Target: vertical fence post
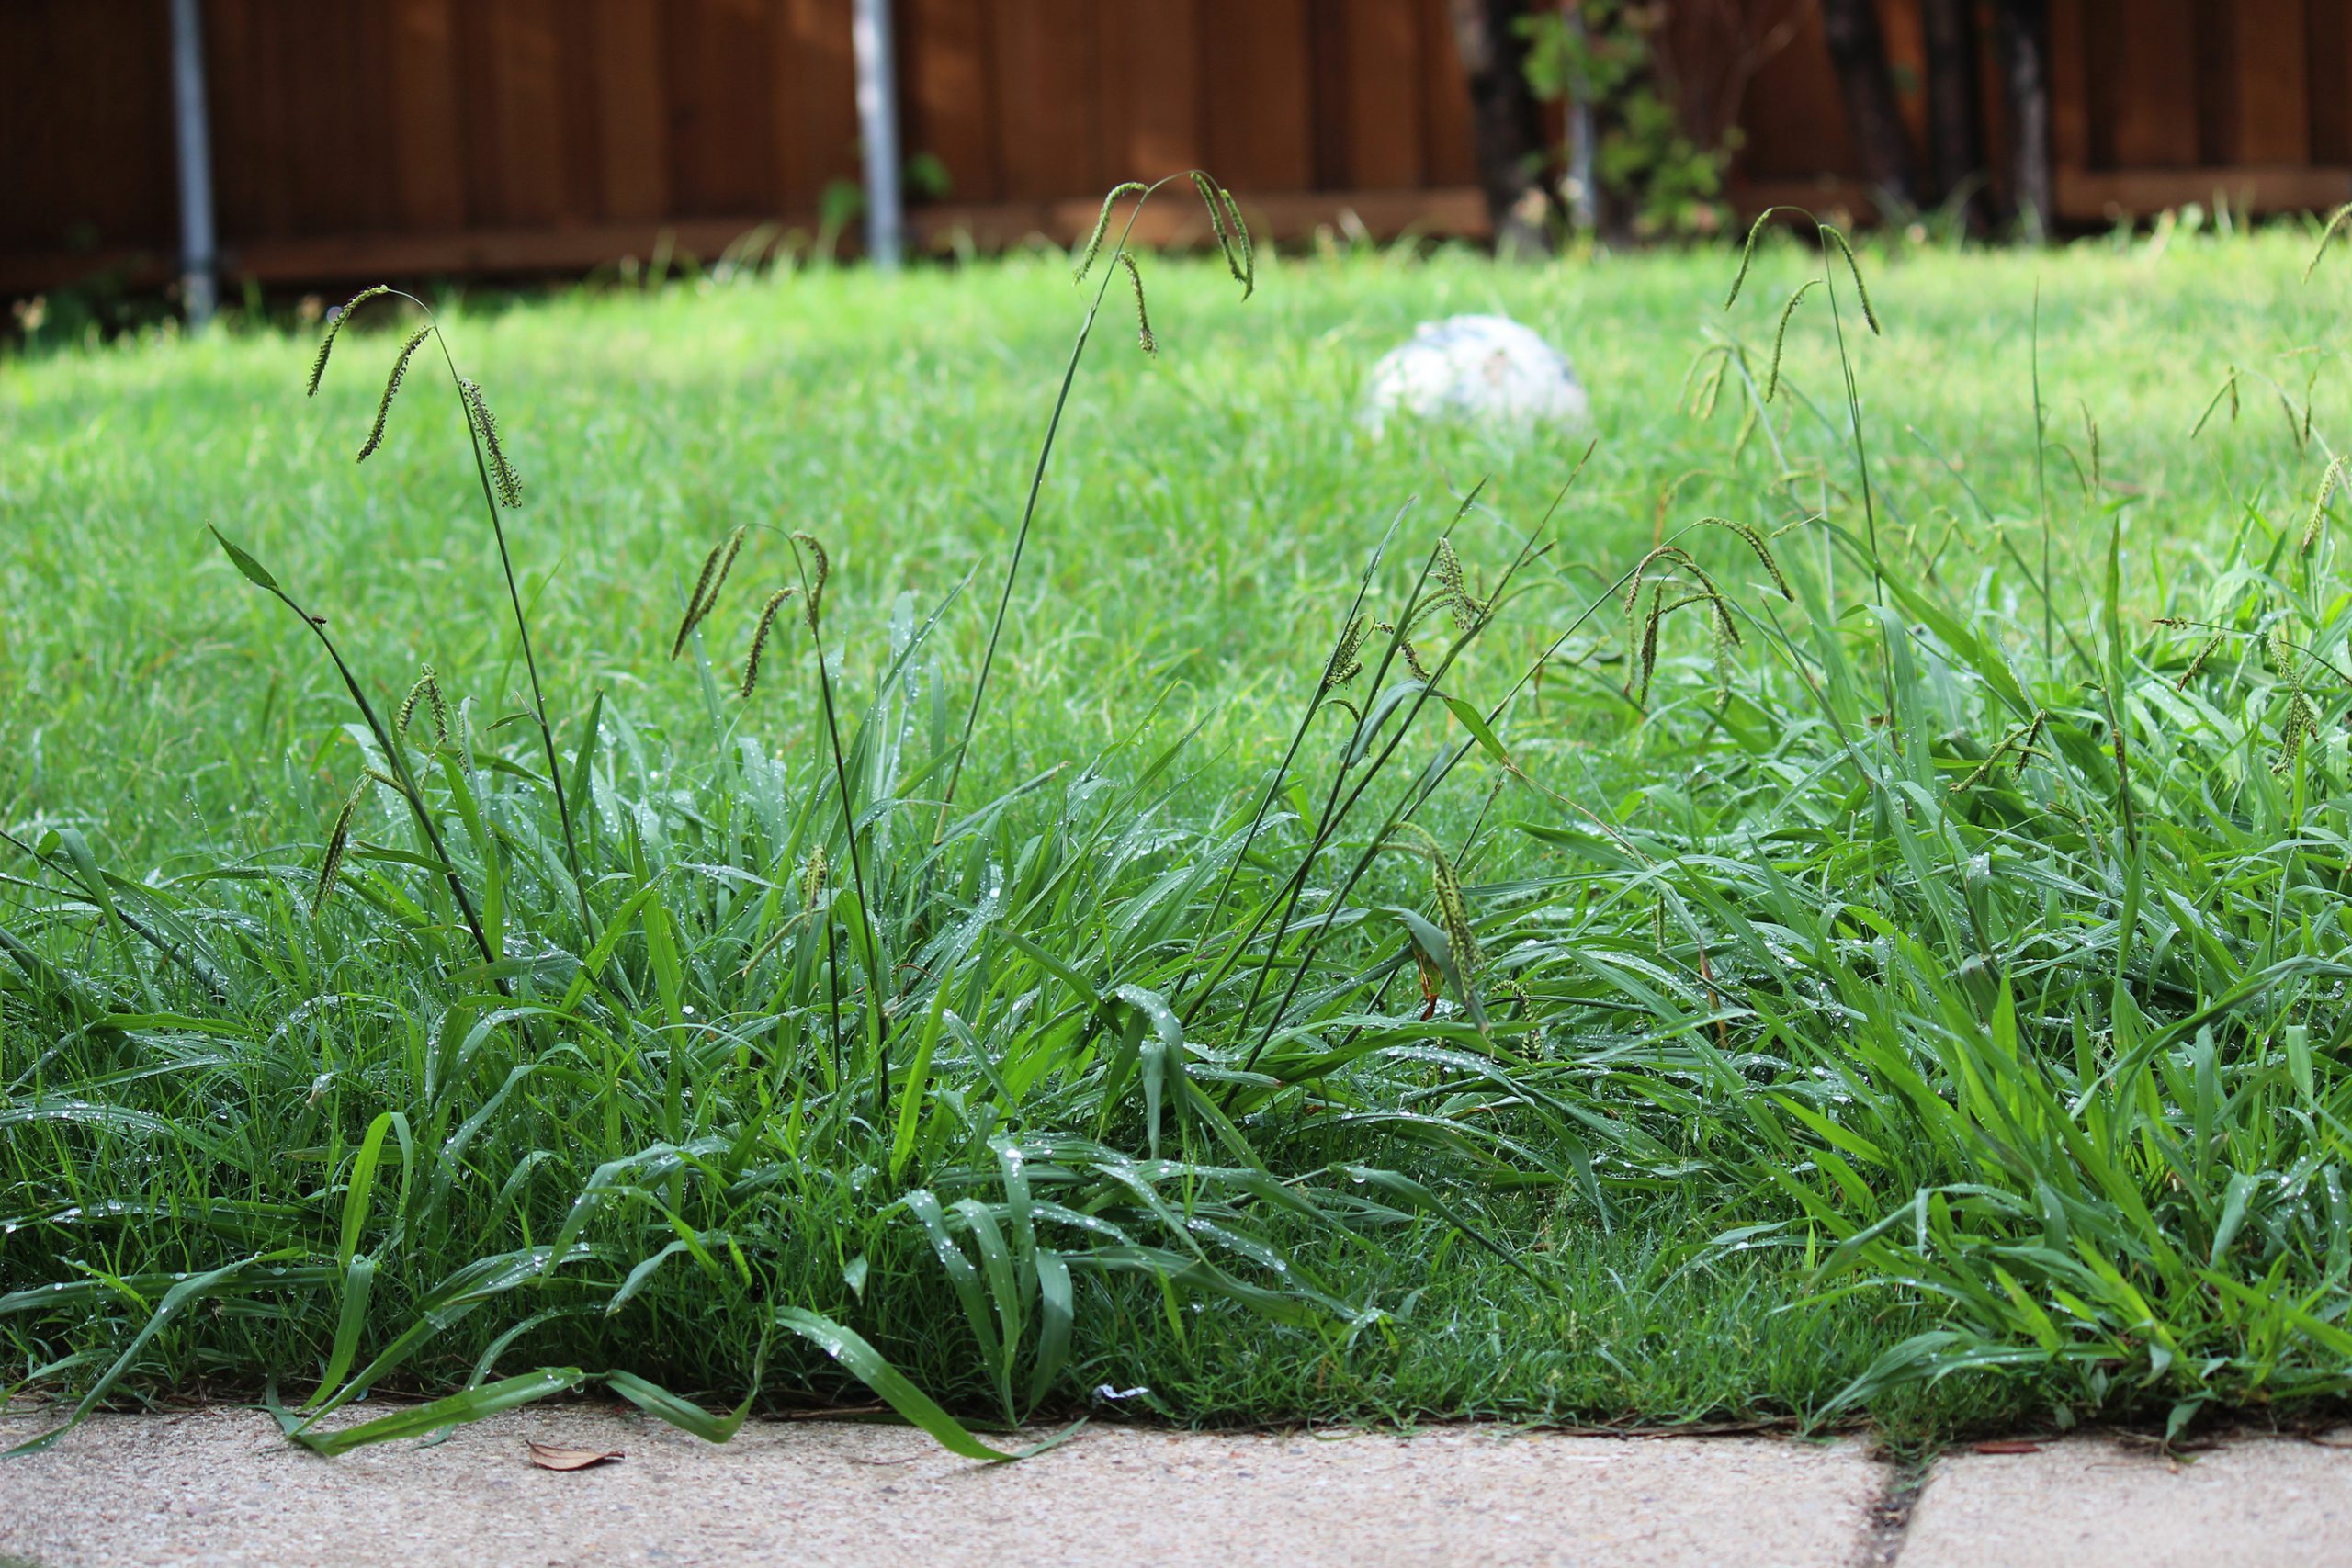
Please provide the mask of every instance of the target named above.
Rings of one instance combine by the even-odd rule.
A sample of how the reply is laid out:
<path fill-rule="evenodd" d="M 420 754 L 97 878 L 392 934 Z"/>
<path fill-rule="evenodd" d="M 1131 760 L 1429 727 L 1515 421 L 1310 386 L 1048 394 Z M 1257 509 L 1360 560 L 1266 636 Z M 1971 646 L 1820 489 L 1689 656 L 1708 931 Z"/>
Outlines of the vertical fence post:
<path fill-rule="evenodd" d="M 215 229 L 199 0 L 172 0 L 170 16 L 175 111 L 182 242 L 182 289 L 188 325 L 200 328 L 211 319 L 217 303 Z"/>
<path fill-rule="evenodd" d="M 1579 232 L 1589 235 L 1598 230 L 1599 219 L 1593 153 L 1596 128 L 1589 85 L 1580 70 L 1571 69 L 1563 81 L 1568 149 L 1568 202 L 1572 222 Z M 1579 62 L 1582 58 L 1586 36 L 1581 0 L 1562 0 L 1564 21 Z"/>
<path fill-rule="evenodd" d="M 852 24 L 856 73 L 856 97 L 863 149 L 868 255 L 876 267 L 895 271 L 901 263 L 904 241 L 904 216 L 899 167 L 897 94 L 889 0 L 855 0 Z"/>

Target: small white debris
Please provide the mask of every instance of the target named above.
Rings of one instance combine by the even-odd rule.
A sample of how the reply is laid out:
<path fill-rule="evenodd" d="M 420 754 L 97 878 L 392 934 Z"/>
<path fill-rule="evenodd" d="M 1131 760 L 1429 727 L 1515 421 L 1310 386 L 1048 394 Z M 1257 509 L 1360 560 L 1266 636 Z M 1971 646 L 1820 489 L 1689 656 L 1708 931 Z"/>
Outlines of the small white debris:
<path fill-rule="evenodd" d="M 1542 424 L 1575 432 L 1589 425 L 1590 411 L 1587 392 L 1566 358 L 1535 332 L 1504 316 L 1466 313 L 1418 326 L 1412 340 L 1384 355 L 1372 373 L 1360 420 L 1371 434 L 1379 435 L 1396 412 L 1420 419 L 1445 419 L 1521 431 Z"/>

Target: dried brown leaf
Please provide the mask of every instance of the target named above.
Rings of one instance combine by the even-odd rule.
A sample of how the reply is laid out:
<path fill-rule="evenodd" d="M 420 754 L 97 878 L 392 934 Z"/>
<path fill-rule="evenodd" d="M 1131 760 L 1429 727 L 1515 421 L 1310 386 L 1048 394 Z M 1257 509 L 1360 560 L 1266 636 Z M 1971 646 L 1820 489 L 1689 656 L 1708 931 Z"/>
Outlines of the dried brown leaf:
<path fill-rule="evenodd" d="M 575 1472 L 622 1460 L 625 1456 L 624 1451 L 558 1447 L 526 1439 L 532 1464 L 537 1468 L 558 1472 Z"/>

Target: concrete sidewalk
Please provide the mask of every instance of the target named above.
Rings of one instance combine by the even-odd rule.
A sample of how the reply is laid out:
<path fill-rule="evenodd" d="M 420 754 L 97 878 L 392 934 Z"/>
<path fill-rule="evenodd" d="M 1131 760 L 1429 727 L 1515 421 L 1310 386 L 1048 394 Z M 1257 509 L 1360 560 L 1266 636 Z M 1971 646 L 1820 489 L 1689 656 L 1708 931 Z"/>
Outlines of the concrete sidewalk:
<path fill-rule="evenodd" d="M 1454 1427 L 1408 1438 L 1385 1435 L 1189 1436 L 1101 1426 L 1028 1462 L 986 1467 L 952 1458 L 907 1428 L 827 1422 L 753 1425 L 728 1446 L 708 1446 L 632 1412 L 569 1404 L 524 1410 L 461 1429 L 436 1448 L 389 1443 L 326 1461 L 284 1442 L 265 1416 L 241 1411 L 95 1418 L 47 1453 L 0 1462 L 0 1556 L 52 1568 L 123 1564 L 991 1564 L 1058 1565 L 1572 1564 L 1630 1568 L 1700 1565 L 2033 1565 L 2352 1564 L 2352 1452 L 2290 1439 L 2248 1439 L 2184 1463 L 2095 1438 L 2015 1455 L 1959 1454 L 1938 1463 L 1908 1512 L 1906 1478 L 1855 1439 L 1819 1444 L 1763 1438 L 1602 1438 Z M 566 1473 L 533 1467 L 529 1440 L 568 1449 L 623 1450 L 619 1461 Z M 0 1446 L 40 1429 L 19 1416 L 0 1419 Z"/>

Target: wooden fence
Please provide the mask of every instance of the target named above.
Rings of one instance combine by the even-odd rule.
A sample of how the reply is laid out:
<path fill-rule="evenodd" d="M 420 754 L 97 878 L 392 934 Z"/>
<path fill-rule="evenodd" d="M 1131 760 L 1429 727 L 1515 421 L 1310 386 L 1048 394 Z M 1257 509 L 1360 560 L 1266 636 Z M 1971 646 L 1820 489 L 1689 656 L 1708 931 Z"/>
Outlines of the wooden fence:
<path fill-rule="evenodd" d="M 857 176 L 848 0 L 203 0 L 218 216 L 230 276 L 326 283 L 370 275 L 574 272 L 665 245 L 709 258 L 759 223 L 815 233 L 828 192 Z M 1373 233 L 1485 234 L 1464 90 L 1442 0 L 897 0 L 903 146 L 944 168 L 946 191 L 919 197 L 910 214 L 918 243 L 992 245 L 1081 231 L 1109 183 L 1198 164 L 1215 169 L 1276 238 L 1352 216 Z M 2079 225 L 2213 196 L 2266 211 L 2352 199 L 2352 0 L 2052 0 L 2053 146 L 2059 218 Z M 161 276 L 176 244 L 166 0 L 0 0 L 0 294 L 55 286 L 105 266 Z M 1686 113 L 1744 129 L 1735 198 L 1858 201 L 1838 91 L 1809 0 L 1675 0 L 1672 35 Z M 1880 0 L 1901 97 L 1917 123 L 1922 43 L 1917 0 Z"/>
<path fill-rule="evenodd" d="M 762 221 L 816 231 L 828 189 L 858 177 L 848 0 L 207 0 L 205 11 L 218 216 L 230 272 L 266 280 L 582 268 L 667 243 L 708 257 Z M 1037 231 L 1063 237 L 1091 222 L 1102 188 L 1133 174 L 1213 167 L 1278 238 L 1353 213 L 1375 231 L 1482 232 L 1466 98 L 1440 0 L 899 0 L 898 24 L 903 145 L 944 171 L 948 184 L 910 214 L 922 243 L 1001 245 Z M 176 228 L 164 0 L 11 0 L 0 8 L 0 153 L 15 194 L 0 204 L 0 289 L 70 274 L 74 250 L 169 254 Z"/>
<path fill-rule="evenodd" d="M 2057 220 L 2077 229 L 2222 198 L 2242 212 L 2327 209 L 2352 199 L 2352 0 L 2050 0 L 2052 170 Z M 1855 159 L 1817 16 L 1798 6 L 1794 35 L 1753 78 L 1737 116 L 1747 138 L 1740 169 L 1742 206 L 1820 197 L 1856 203 Z M 1925 49 L 1918 0 L 1881 0 L 1880 9 L 1900 97 L 1916 142 L 1925 139 Z M 1995 63 L 1988 50 L 1981 63 L 1993 167 L 2004 163 Z M 1725 8 L 1752 17 L 1770 5 L 1744 0 Z M 1989 17 L 1978 30 L 1989 41 Z"/>

